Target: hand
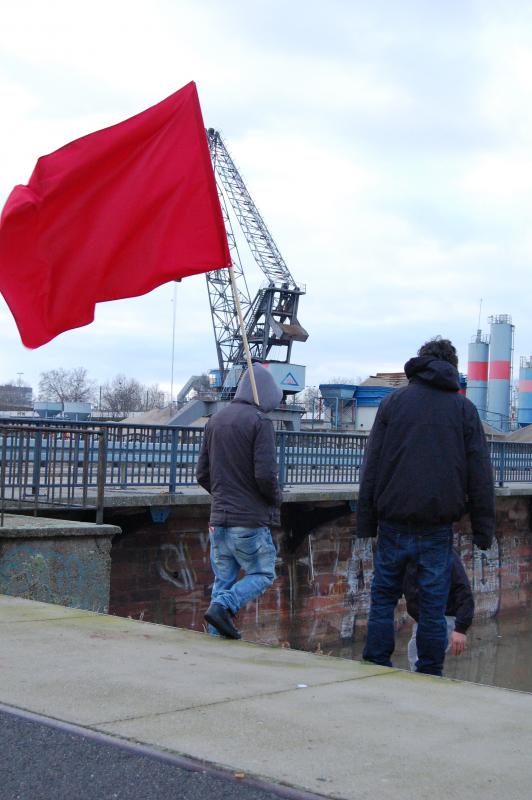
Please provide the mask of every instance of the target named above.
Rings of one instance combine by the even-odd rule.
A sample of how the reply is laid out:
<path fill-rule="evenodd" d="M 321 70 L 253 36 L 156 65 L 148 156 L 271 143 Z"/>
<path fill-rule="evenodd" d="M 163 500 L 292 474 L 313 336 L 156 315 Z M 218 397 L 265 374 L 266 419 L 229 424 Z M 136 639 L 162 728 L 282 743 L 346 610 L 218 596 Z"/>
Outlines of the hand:
<path fill-rule="evenodd" d="M 466 634 L 461 633 L 454 631 L 451 635 L 450 652 L 451 655 L 456 656 L 463 654 L 466 646 L 467 638 Z"/>
<path fill-rule="evenodd" d="M 481 550 L 487 550 L 491 547 L 492 541 L 492 535 L 479 532 L 475 532 L 473 535 L 473 540 L 474 544 Z"/>

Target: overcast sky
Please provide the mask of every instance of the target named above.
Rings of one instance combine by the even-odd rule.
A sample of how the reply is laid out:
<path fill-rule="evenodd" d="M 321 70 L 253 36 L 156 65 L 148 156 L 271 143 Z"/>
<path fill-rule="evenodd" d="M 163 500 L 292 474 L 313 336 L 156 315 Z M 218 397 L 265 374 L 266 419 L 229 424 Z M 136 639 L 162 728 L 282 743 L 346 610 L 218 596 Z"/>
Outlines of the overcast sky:
<path fill-rule="evenodd" d="M 487 315 L 511 314 L 516 327 L 514 375 L 521 355 L 532 354 L 530 271 L 532 245 L 532 4 L 525 0 L 444 0 L 326 0 L 252 0 L 177 0 L 1 1 L 0 31 L 0 206 L 16 183 L 26 183 L 37 158 L 82 135 L 125 119 L 167 96 L 191 80 L 196 80 L 206 126 L 219 129 L 293 276 L 308 288 L 300 304 L 300 321 L 310 334 L 307 343 L 294 345 L 292 361 L 307 365 L 307 383 L 312 386 L 336 377 L 363 378 L 378 371 L 399 370 L 424 340 L 440 333 L 454 340 L 465 372 L 468 340 L 476 331 L 482 297 L 481 328 L 487 329 Z M 84 366 L 98 386 L 120 372 L 170 390 L 174 285 L 166 285 L 141 298 L 98 305 L 94 324 L 62 335 L 35 351 L 24 349 L 6 303 L 0 299 L 0 384 L 21 375 L 35 389 L 42 370 Z M 217 366 L 205 276 L 186 278 L 177 288 L 175 384 Z M 245 252 L 249 289 L 254 296 L 262 279 Z"/>

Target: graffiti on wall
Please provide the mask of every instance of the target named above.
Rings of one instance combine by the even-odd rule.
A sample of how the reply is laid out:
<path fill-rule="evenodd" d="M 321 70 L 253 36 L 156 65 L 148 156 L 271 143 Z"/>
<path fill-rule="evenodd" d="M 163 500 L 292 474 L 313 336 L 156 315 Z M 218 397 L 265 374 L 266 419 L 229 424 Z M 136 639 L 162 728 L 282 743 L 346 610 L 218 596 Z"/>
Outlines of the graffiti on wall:
<path fill-rule="evenodd" d="M 181 541 L 176 544 L 168 543 L 164 543 L 160 545 L 156 563 L 156 568 L 161 578 L 175 586 L 175 587 L 184 591 L 190 591 L 196 587 L 196 576 L 185 546 Z"/>

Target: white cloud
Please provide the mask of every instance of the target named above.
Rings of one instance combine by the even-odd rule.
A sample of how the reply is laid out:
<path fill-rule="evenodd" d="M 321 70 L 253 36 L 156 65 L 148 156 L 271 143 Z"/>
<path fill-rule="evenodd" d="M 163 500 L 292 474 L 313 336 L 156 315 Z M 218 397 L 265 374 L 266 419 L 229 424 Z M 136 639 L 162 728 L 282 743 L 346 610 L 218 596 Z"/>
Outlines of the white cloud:
<path fill-rule="evenodd" d="M 487 313 L 512 313 L 517 327 L 516 342 L 526 353 L 532 349 L 532 329 L 525 286 L 531 258 L 532 170 L 532 33 L 523 4 L 511 0 L 500 12 L 492 2 L 471 8 L 467 20 L 447 18 L 414 1 L 395 13 L 380 2 L 369 7 L 348 3 L 228 3 L 157 0 L 151 3 L 95 0 L 90 6 L 57 0 L 5 4 L 0 32 L 0 96 L 5 113 L 0 131 L 0 203 L 15 183 L 26 182 L 37 157 L 87 132 L 112 124 L 159 100 L 192 78 L 198 83 L 206 124 L 220 128 L 259 208 L 294 277 L 308 286 L 300 306 L 300 319 L 311 335 L 307 343 L 294 347 L 294 361 L 307 364 L 310 382 L 326 381 L 334 374 L 358 375 L 400 367 L 426 337 L 442 332 L 456 340 L 463 360 L 469 335 L 475 331 L 480 297 Z M 6 304 L 0 303 L 0 341 L 4 343 L 1 381 L 21 370 L 35 384 L 41 370 L 84 363 L 98 382 L 124 371 L 146 382 L 169 383 L 172 321 L 171 285 L 143 297 L 99 306 L 94 325 L 65 334 L 36 352 L 23 349 Z M 176 347 L 176 383 L 217 365 L 205 280 L 200 275 L 179 284 Z M 262 277 L 246 253 L 245 268 L 253 295 Z M 456 72 L 446 73 L 454 58 Z"/>

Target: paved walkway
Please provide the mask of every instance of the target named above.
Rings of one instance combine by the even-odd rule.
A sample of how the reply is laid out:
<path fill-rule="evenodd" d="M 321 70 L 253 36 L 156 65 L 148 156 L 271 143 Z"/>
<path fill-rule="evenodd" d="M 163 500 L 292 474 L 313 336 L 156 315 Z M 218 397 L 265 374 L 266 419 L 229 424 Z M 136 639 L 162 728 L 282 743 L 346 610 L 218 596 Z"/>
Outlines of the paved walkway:
<path fill-rule="evenodd" d="M 501 800 L 529 800 L 532 781 L 532 695 L 422 676 L 334 658 L 240 642 L 220 640 L 198 633 L 2 596 L 0 600 L 0 703 L 52 719 L 56 728 L 62 721 L 79 726 L 94 736 L 101 732 L 126 743 L 141 743 L 166 755 L 179 754 L 225 768 L 230 776 L 236 773 L 263 778 L 274 786 L 290 786 L 334 798 L 394 800 Z M 189 796 L 176 785 L 176 793 L 144 795 L 145 800 Z M 237 798 L 247 778 L 234 780 L 232 796 Z M 10 776 L 4 752 L 0 784 Z M 76 789 L 71 796 L 86 797 Z"/>

